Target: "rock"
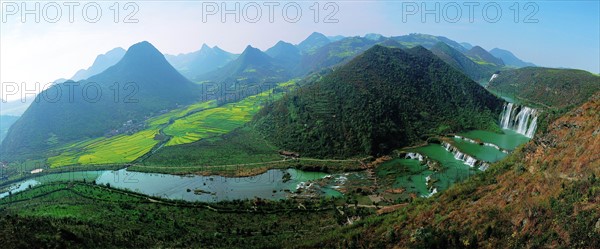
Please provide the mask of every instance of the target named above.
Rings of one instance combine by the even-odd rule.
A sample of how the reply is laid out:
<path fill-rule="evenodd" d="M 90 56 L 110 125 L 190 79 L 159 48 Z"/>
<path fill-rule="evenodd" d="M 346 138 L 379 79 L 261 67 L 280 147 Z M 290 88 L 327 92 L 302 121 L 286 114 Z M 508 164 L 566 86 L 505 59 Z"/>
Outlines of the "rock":
<path fill-rule="evenodd" d="M 595 225 L 595 229 L 596 233 L 599 233 L 600 235 L 600 218 L 599 218 Z"/>

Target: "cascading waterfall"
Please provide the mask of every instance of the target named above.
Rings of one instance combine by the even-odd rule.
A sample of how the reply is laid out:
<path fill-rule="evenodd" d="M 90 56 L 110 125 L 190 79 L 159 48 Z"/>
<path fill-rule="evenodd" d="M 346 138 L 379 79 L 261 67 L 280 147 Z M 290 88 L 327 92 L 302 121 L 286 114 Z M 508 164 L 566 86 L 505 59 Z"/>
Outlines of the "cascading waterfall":
<path fill-rule="evenodd" d="M 498 145 L 491 143 L 483 142 L 482 144 L 485 146 L 492 147 L 506 154 L 510 153 L 509 152 L 508 150 L 500 148 Z M 457 135 L 454 135 L 455 138 L 464 140 L 468 142 L 476 144 L 480 144 L 480 143 L 472 139 L 465 137 Z M 536 119 L 535 117 L 534 122 L 537 122 L 537 118 Z"/>
<path fill-rule="evenodd" d="M 524 135 L 530 138 L 534 137 L 537 126 L 538 110 L 529 107 L 517 105 L 513 103 L 505 103 L 501 117 L 500 124 L 503 129 L 510 129 L 515 131 L 520 134 Z"/>
<path fill-rule="evenodd" d="M 446 142 L 442 142 L 442 144 L 445 149 L 453 154 L 455 159 L 462 161 L 465 164 L 471 167 L 474 167 L 479 164 L 484 163 L 480 161 L 469 155 L 462 152 L 455 147 L 450 144 Z"/>
<path fill-rule="evenodd" d="M 424 158 L 423 155 L 419 154 L 420 153 L 411 152 L 409 153 L 407 153 L 405 157 L 406 159 L 410 159 L 417 160 L 421 162 L 425 159 Z"/>

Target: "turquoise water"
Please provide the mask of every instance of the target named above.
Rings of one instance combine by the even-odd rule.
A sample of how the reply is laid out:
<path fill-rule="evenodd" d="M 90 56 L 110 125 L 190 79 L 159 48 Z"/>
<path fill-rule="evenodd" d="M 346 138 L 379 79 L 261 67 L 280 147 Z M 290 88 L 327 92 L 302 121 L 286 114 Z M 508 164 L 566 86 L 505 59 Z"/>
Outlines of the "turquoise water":
<path fill-rule="evenodd" d="M 462 152 L 470 155 L 474 157 L 479 160 L 482 160 L 488 162 L 496 162 L 502 159 L 508 155 L 493 147 L 470 142 L 459 138 L 452 138 L 453 142 L 452 144 L 456 147 Z"/>
<path fill-rule="evenodd" d="M 429 170 L 426 165 L 422 165 L 418 160 L 408 159 L 401 159 L 397 158 L 382 164 L 376 170 L 377 175 L 383 183 L 391 185 L 393 189 L 402 188 L 408 193 L 416 193 L 420 196 L 426 195 L 430 192 L 426 183 L 426 177 L 433 174 L 433 172 Z"/>
<path fill-rule="evenodd" d="M 461 161 L 454 158 L 454 155 L 439 144 L 430 144 L 425 146 L 412 149 L 410 151 L 418 152 L 438 162 L 443 166 L 443 170 L 436 172 L 432 172 L 431 178 L 435 181 L 433 185 L 439 192 L 449 188 L 453 184 L 465 180 L 471 175 L 475 174 L 478 170 L 465 164 Z"/>
<path fill-rule="evenodd" d="M 497 145 L 501 148 L 511 151 L 520 145 L 525 143 L 529 141 L 529 138 L 514 131 L 506 129 L 503 129 L 504 134 L 500 134 L 488 131 L 476 130 L 471 131 L 463 133 L 459 133 L 458 135 L 476 140 L 483 142 L 491 143 Z"/>

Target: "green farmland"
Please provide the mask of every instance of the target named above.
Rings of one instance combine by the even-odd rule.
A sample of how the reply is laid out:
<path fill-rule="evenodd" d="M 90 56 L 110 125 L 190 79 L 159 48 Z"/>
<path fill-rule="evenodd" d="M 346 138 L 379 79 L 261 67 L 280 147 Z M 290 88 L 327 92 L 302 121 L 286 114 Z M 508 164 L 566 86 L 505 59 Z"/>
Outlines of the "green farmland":
<path fill-rule="evenodd" d="M 186 107 L 176 109 L 148 120 L 146 129 L 130 135 L 120 135 L 108 138 L 87 139 L 59 149 L 55 156 L 50 157 L 47 161 L 51 168 L 71 165 L 90 165 L 124 163 L 131 162 L 146 154 L 163 142 L 165 146 L 170 146 L 186 144 L 209 138 L 223 135 L 243 126 L 267 103 L 282 97 L 286 92 L 280 90 L 291 90 L 295 85 L 295 81 L 289 81 L 276 86 L 279 91 L 269 90 L 245 98 L 240 101 L 219 106 L 215 100 L 196 103 Z"/>

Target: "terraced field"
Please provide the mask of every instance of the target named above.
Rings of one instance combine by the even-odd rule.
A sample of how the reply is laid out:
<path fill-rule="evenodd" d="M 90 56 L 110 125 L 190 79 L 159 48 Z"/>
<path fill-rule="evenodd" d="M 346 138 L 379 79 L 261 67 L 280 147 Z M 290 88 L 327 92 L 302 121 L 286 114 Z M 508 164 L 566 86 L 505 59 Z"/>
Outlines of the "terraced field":
<path fill-rule="evenodd" d="M 286 91 L 278 91 L 268 90 L 261 93 L 245 98 L 238 102 L 226 104 L 217 108 L 217 102 L 213 100 L 198 103 L 171 111 L 148 120 L 146 129 L 131 135 L 120 135 L 108 138 L 98 138 L 84 140 L 59 149 L 57 155 L 49 158 L 48 163 L 52 168 L 70 165 L 81 165 L 127 163 L 135 160 L 149 152 L 162 141 L 168 146 L 191 143 L 206 138 L 218 136 L 228 133 L 250 121 L 265 103 L 281 98 Z M 295 85 L 295 80 L 278 84 L 277 90 L 291 90 Z"/>
<path fill-rule="evenodd" d="M 51 167 L 55 167 L 78 164 L 84 165 L 97 164 L 123 163 L 130 162 L 150 151 L 159 141 L 154 139 L 158 133 L 158 129 L 149 129 L 130 135 L 121 135 L 105 139 L 101 139 L 82 147 L 67 151 L 57 156 L 49 158 L 48 161 Z"/>
<path fill-rule="evenodd" d="M 280 97 L 284 94 L 272 94 L 272 91 L 266 91 L 259 94 L 248 97 L 239 102 L 231 103 L 218 107 L 195 113 L 186 117 L 179 119 L 163 130 L 165 134 L 172 137 L 166 145 L 170 146 L 191 143 L 201 139 L 225 134 L 235 129 L 240 127 L 251 120 L 252 118 L 266 102 Z"/>

